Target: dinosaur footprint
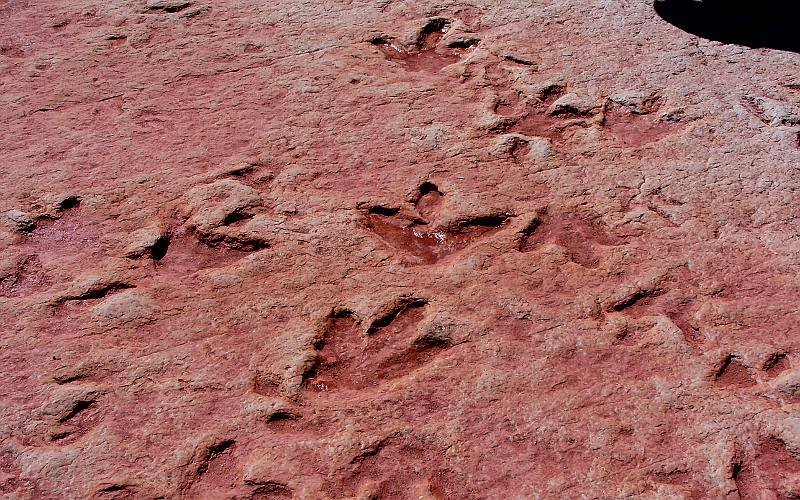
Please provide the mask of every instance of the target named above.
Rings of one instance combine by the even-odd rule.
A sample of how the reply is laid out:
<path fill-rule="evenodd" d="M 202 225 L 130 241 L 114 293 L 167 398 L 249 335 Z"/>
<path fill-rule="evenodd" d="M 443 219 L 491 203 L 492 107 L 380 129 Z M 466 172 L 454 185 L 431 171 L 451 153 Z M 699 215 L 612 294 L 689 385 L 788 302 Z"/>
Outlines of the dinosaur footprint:
<path fill-rule="evenodd" d="M 663 107 L 663 100 L 659 97 L 653 97 L 643 100 L 635 105 L 625 102 L 621 104 L 613 99 L 609 100 L 604 113 L 603 128 L 626 145 L 636 147 L 655 142 L 676 131 L 682 126 L 680 116 L 667 115 L 660 117 L 655 115 Z"/>
<path fill-rule="evenodd" d="M 533 251 L 541 245 L 548 242 L 558 244 L 567 250 L 572 261 L 584 267 L 593 268 L 599 265 L 604 247 L 614 246 L 622 243 L 619 239 L 607 233 L 597 219 L 575 215 L 570 215 L 559 217 L 555 217 L 545 214 L 536 219 L 521 232 L 518 244 L 518 250 L 523 253 Z"/>
<path fill-rule="evenodd" d="M 463 250 L 480 238 L 498 232 L 512 216 L 505 213 L 495 213 L 477 216 L 464 217 L 445 225 L 431 223 L 437 219 L 440 206 L 445 196 L 434 183 L 426 182 L 420 186 L 412 208 L 405 210 L 377 206 L 368 209 L 364 217 L 364 226 L 378 236 L 391 247 L 414 257 L 422 264 L 433 264 Z"/>
<path fill-rule="evenodd" d="M 454 39 L 445 44 L 441 43 L 444 36 L 450 28 L 450 21 L 443 18 L 433 18 L 428 20 L 418 32 L 416 39 L 411 43 L 402 43 L 391 37 L 381 36 L 375 38 L 370 42 L 375 46 L 377 46 L 387 60 L 399 63 L 406 71 L 435 73 L 446 66 L 456 63 L 471 51 L 479 42 L 478 38 L 462 37 Z"/>
<path fill-rule="evenodd" d="M 376 387 L 384 382 L 399 378 L 410 373 L 431 360 L 433 356 L 449 347 L 448 342 L 423 338 L 418 335 L 417 326 L 423 319 L 427 300 L 412 297 L 403 297 L 367 327 L 366 332 L 358 318 L 350 311 L 338 311 L 328 318 L 322 337 L 315 345 L 318 355 L 316 363 L 312 370 L 306 374 L 305 387 L 310 391 L 326 393 L 341 390 L 360 390 Z"/>

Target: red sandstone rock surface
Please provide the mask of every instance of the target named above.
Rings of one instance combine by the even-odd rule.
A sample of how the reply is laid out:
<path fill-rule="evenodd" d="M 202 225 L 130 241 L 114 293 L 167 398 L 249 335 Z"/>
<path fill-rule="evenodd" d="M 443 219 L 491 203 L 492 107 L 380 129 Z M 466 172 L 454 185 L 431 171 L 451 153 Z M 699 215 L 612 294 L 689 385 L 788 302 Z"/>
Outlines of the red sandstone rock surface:
<path fill-rule="evenodd" d="M 649 1 L 417 1 L 3 0 L 0 7 L 0 493 L 7 498 L 789 498 L 800 496 L 799 163 L 800 56 L 791 52 L 726 45 L 687 34 L 658 18 Z"/>

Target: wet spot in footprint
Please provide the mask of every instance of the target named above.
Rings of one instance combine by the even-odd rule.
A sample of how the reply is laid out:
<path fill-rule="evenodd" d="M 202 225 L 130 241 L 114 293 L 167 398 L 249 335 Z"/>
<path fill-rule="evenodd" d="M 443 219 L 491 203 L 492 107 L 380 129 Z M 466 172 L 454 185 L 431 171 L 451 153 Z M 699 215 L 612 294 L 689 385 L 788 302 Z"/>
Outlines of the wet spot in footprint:
<path fill-rule="evenodd" d="M 387 60 L 396 62 L 402 65 L 406 71 L 435 73 L 447 66 L 457 62 L 471 51 L 479 43 L 479 39 L 469 38 L 462 38 L 451 42 L 445 47 L 440 47 L 439 42 L 449 28 L 449 22 L 442 18 L 435 18 L 428 21 L 421 30 L 414 45 L 410 46 L 405 46 L 388 37 L 376 37 L 370 42 L 382 52 Z"/>
<path fill-rule="evenodd" d="M 416 258 L 423 264 L 433 264 L 468 247 L 472 243 L 503 228 L 512 215 L 505 213 L 501 213 L 467 217 L 453 222 L 446 227 L 431 228 L 431 222 L 435 220 L 445 195 L 434 183 L 427 181 L 421 184 L 416 195 L 413 199 L 415 215 L 403 213 L 397 207 L 371 207 L 366 211 L 363 221 L 364 226 L 392 247 Z"/>
<path fill-rule="evenodd" d="M 442 36 L 449 30 L 450 24 L 445 18 L 432 18 L 422 28 L 419 33 L 417 38 L 416 45 L 420 50 L 429 50 L 435 48 Z"/>
<path fill-rule="evenodd" d="M 480 43 L 480 39 L 468 37 L 462 37 L 447 43 L 447 48 L 451 50 L 459 59 L 462 59 L 471 53 Z"/>
<path fill-rule="evenodd" d="M 425 264 L 432 264 L 452 253 L 455 249 L 446 240 L 444 233 L 429 233 L 415 224 L 403 220 L 370 214 L 366 218 L 365 224 L 368 229 L 376 234 L 393 248 L 406 252 L 420 259 Z"/>
<path fill-rule="evenodd" d="M 371 214 L 366 214 L 365 219 L 365 227 L 377 235 L 393 248 L 411 255 L 417 258 L 424 264 L 434 264 L 449 256 L 457 253 L 466 248 L 480 238 L 488 236 L 502 229 L 511 216 L 504 214 L 493 217 L 479 217 L 460 221 L 451 228 L 434 231 L 427 228 L 427 224 L 417 220 Z"/>
<path fill-rule="evenodd" d="M 381 51 L 388 60 L 397 62 L 403 66 L 406 71 L 413 72 L 422 72 L 435 73 L 447 66 L 458 62 L 459 56 L 455 53 L 450 54 L 437 52 L 431 50 L 421 51 L 413 50 L 409 51 L 394 43 L 380 43 L 373 41 L 373 44 L 379 45 Z"/>

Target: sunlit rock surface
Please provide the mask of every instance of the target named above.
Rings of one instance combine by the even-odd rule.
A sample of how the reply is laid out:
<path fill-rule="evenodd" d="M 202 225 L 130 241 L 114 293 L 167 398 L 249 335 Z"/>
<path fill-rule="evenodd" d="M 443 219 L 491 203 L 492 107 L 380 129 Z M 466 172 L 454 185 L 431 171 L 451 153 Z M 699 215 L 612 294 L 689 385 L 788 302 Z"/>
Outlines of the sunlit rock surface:
<path fill-rule="evenodd" d="M 12 498 L 790 498 L 800 495 L 800 237 L 800 56 L 792 50 L 708 40 L 658 12 L 650 1 L 414 1 L 0 0 L 0 496 Z"/>

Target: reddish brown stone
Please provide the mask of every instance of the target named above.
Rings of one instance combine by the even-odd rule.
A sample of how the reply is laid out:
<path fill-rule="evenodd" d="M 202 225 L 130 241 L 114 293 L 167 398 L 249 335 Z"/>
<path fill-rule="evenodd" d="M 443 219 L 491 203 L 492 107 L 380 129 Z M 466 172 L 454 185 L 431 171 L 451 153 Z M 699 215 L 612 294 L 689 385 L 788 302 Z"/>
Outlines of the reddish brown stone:
<path fill-rule="evenodd" d="M 800 495 L 800 367 L 798 150 L 800 99 L 796 52 L 708 41 L 674 27 L 647 2 L 507 1 L 422 3 L 415 0 L 278 2 L 186 0 L 0 0 L 0 498 L 795 498 Z"/>

